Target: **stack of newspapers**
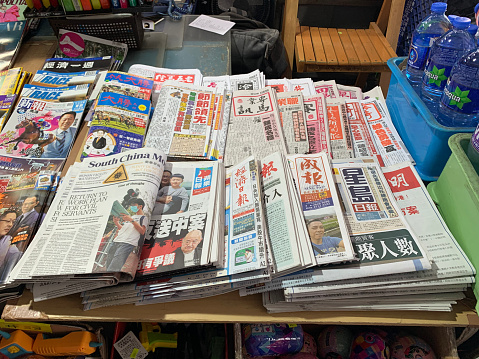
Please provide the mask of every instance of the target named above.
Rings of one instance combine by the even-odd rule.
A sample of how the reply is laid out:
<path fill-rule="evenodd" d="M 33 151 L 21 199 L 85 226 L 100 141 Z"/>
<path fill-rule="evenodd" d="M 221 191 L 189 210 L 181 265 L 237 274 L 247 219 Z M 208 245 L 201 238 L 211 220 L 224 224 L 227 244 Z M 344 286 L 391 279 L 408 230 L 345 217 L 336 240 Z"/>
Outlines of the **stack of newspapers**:
<path fill-rule="evenodd" d="M 198 70 L 173 70 L 133 64 L 129 74 L 113 72 L 103 73 L 90 97 L 96 101 L 87 116 L 90 128 L 83 150 L 83 162 L 72 165 L 55 195 L 48 198 L 50 207 L 39 230 L 7 281 L 13 285 L 31 283 L 35 302 L 80 292 L 85 310 L 124 304 L 142 305 L 200 298 L 238 290 L 240 296 L 262 293 L 264 306 L 271 312 L 386 309 L 448 311 L 473 282 L 474 269 L 447 228 L 413 166 L 414 162 L 396 131 L 379 88 L 366 93 L 355 87 L 337 85 L 334 81 L 314 82 L 310 79 L 266 80 L 260 71 L 235 76 L 203 77 Z M 121 147 L 106 148 L 114 140 Z M 148 119 L 150 94 L 152 117 Z"/>

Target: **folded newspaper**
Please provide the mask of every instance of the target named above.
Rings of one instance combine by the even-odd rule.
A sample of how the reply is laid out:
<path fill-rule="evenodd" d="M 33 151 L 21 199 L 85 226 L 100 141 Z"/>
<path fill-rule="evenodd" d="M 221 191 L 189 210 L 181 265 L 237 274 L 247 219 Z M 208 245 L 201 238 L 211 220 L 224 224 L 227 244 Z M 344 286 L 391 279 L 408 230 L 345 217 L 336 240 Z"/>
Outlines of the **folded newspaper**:
<path fill-rule="evenodd" d="M 103 280 L 110 278 L 120 281 L 131 281 L 134 277 L 139 260 L 139 255 L 161 181 L 166 157 L 162 152 L 149 148 L 144 148 L 102 158 L 87 158 L 80 164 L 73 165 L 60 188 L 36 236 L 20 261 L 13 271 L 11 277 L 15 282 L 56 281 L 60 279 L 65 281 L 90 279 Z M 109 247 L 112 230 L 118 233 Z"/>

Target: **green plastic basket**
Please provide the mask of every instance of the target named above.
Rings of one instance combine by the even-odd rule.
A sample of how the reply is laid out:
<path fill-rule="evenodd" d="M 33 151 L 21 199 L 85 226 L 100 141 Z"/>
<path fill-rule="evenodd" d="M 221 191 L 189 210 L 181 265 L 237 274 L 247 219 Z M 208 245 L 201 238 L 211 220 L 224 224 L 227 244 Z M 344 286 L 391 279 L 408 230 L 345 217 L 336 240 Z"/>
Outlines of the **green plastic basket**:
<path fill-rule="evenodd" d="M 478 272 L 479 268 L 479 233 L 478 229 L 479 215 L 479 177 L 466 154 L 467 148 L 471 138 L 471 134 L 460 133 L 454 135 L 449 138 L 448 143 L 452 153 L 441 174 L 436 182 L 430 183 L 427 187 L 428 191 L 438 208 L 450 230 Z M 474 293 L 477 299 L 479 300 L 479 274 L 476 273 L 476 283 L 474 286 Z M 479 301 L 475 309 L 479 310 Z"/>

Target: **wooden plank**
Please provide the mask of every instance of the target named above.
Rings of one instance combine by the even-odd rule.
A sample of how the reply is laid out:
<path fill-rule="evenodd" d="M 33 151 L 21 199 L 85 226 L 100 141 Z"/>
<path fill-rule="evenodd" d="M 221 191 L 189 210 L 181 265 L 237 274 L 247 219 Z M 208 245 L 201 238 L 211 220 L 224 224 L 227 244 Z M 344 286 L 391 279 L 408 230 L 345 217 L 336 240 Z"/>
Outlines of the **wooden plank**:
<path fill-rule="evenodd" d="M 301 35 L 303 46 L 305 61 L 307 63 L 314 63 L 316 62 L 315 55 L 312 44 L 310 32 L 310 28 L 306 26 L 301 26 Z"/>
<path fill-rule="evenodd" d="M 348 59 L 348 63 L 351 64 L 359 64 L 359 59 L 357 54 L 346 30 L 344 29 L 338 29 L 338 34 Z"/>
<path fill-rule="evenodd" d="M 383 62 L 388 62 L 386 61 L 390 58 L 389 53 L 373 29 L 366 29 L 365 32 L 369 38 L 375 49 L 378 54 Z"/>
<path fill-rule="evenodd" d="M 377 24 L 373 22 L 371 22 L 370 25 L 370 29 L 373 29 L 377 34 L 379 39 L 380 39 L 384 46 L 387 50 L 389 54 L 389 57 L 397 57 L 397 55 L 395 51 L 391 46 L 387 40 L 384 36 Z"/>
<path fill-rule="evenodd" d="M 371 60 L 371 63 L 381 63 L 382 61 L 380 57 L 374 48 L 374 47 L 365 31 L 362 29 L 357 29 L 356 31 L 362 44 L 368 55 L 370 60 Z"/>
<path fill-rule="evenodd" d="M 311 27 L 310 30 L 311 37 L 314 50 L 315 53 L 316 63 L 321 64 L 327 64 L 327 60 L 319 30 L 317 27 Z"/>
<path fill-rule="evenodd" d="M 371 61 L 368 55 L 359 38 L 359 36 L 355 29 L 347 29 L 347 32 L 350 39 L 358 56 L 359 61 L 361 65 L 371 65 Z"/>
<path fill-rule="evenodd" d="M 300 33 L 296 35 L 295 48 L 296 46 L 296 60 L 297 70 L 298 72 L 302 72 L 304 67 L 305 59 L 304 55 L 303 44 L 301 36 L 301 33 Z"/>
<path fill-rule="evenodd" d="M 333 45 L 329 36 L 329 33 L 327 28 L 319 28 L 319 34 L 320 34 L 324 49 L 327 61 L 327 63 L 331 65 L 335 65 L 338 64 L 338 60 L 335 53 Z"/>
<path fill-rule="evenodd" d="M 348 64 L 348 58 L 342 45 L 342 43 L 340 39 L 338 34 L 338 30 L 335 28 L 329 28 L 328 31 L 331 40 L 338 60 L 339 65 L 344 65 Z"/>
<path fill-rule="evenodd" d="M 297 19 L 298 3 L 299 0 L 285 0 L 282 31 L 281 34 L 289 64 L 291 68 L 293 67 L 294 55 L 295 33 L 295 28 Z"/>
<path fill-rule="evenodd" d="M 394 51 L 397 47 L 398 39 L 402 20 L 403 11 L 404 11 L 405 0 L 392 0 L 391 8 L 390 10 L 386 34 L 386 38 L 388 42 L 391 46 Z"/>

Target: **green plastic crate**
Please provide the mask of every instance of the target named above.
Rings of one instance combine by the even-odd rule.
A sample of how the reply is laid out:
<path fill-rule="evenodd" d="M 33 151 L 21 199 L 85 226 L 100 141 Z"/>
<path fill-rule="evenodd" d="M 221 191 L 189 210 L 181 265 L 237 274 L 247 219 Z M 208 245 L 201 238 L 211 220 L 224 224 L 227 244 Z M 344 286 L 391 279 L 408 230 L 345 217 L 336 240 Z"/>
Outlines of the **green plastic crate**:
<path fill-rule="evenodd" d="M 479 229 L 478 225 L 479 219 L 479 177 L 472 165 L 466 154 L 467 148 L 471 138 L 471 134 L 460 133 L 454 135 L 449 138 L 448 143 L 452 153 L 441 174 L 436 182 L 431 182 L 427 187 L 428 191 L 438 208 L 450 230 L 478 272 L 479 268 Z M 476 273 L 476 283 L 474 287 L 474 293 L 477 299 L 479 299 L 479 274 Z M 479 311 L 479 301 L 475 309 Z"/>

